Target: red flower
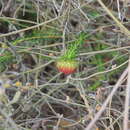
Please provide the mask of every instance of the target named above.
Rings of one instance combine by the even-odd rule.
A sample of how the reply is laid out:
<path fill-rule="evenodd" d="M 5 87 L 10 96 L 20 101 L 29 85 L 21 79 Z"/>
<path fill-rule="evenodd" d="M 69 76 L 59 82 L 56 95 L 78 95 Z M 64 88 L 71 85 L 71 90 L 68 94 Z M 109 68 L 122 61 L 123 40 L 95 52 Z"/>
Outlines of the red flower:
<path fill-rule="evenodd" d="M 57 67 L 59 71 L 64 73 L 65 74 L 70 74 L 75 72 L 77 67 L 78 67 L 78 65 L 76 61 L 74 60 L 58 60 L 56 64 Z"/>

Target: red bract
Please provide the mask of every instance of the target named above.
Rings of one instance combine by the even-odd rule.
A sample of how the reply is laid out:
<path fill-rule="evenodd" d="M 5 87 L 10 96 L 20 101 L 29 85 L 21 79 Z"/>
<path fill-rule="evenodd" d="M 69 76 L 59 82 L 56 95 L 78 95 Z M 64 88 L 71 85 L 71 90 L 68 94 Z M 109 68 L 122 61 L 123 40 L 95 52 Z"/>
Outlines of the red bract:
<path fill-rule="evenodd" d="M 56 64 L 57 67 L 59 71 L 64 73 L 65 74 L 71 74 L 75 72 L 78 65 L 76 61 L 74 60 L 58 60 Z"/>

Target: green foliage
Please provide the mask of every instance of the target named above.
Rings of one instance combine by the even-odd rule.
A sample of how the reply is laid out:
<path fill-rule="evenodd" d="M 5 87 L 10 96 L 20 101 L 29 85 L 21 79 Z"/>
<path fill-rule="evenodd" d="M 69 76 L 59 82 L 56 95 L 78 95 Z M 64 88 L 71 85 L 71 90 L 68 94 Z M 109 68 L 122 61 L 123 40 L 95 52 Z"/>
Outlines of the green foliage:
<path fill-rule="evenodd" d="M 92 19 L 94 19 L 100 17 L 102 15 L 96 10 L 91 10 L 90 12 L 89 10 L 88 16 Z"/>
<path fill-rule="evenodd" d="M 81 33 L 77 39 L 78 40 L 73 41 L 75 42 L 70 43 L 70 44 L 67 49 L 65 53 L 62 57 L 63 59 L 67 60 L 71 60 L 76 58 L 78 54 L 78 52 L 82 46 L 81 45 L 83 44 L 86 37 L 87 36 L 83 33 Z"/>
<path fill-rule="evenodd" d="M 51 29 L 47 31 L 43 30 L 35 30 L 33 31 L 29 34 L 22 38 L 19 38 L 11 42 L 12 45 L 14 46 L 29 47 L 27 48 L 34 46 L 40 46 L 48 44 L 47 45 L 50 43 L 51 44 L 56 41 L 56 40 L 61 39 L 61 35 L 59 33 L 52 29 Z M 1 57 L 0 55 L 0 72 L 4 70 L 6 64 L 10 64 L 14 58 L 14 56 L 12 55 L 13 54 L 7 51 L 5 51 L 2 55 Z M 44 58 L 46 57 L 42 56 L 40 57 Z M 5 49 L 8 48 L 7 46 Z M 23 52 L 26 53 L 28 52 Z"/>
<path fill-rule="evenodd" d="M 113 64 L 112 62 L 113 61 L 114 63 L 114 65 L 118 66 L 119 65 L 125 62 L 128 58 L 128 56 L 127 55 L 123 56 L 122 57 L 122 53 L 119 51 L 113 51 L 113 52 L 97 54 L 93 55 L 90 59 L 91 59 L 89 63 L 88 64 L 88 65 L 96 67 L 95 68 L 95 73 L 102 72 L 106 70 L 106 68 L 111 69 Z M 99 87 L 103 86 L 102 85 L 102 81 L 116 81 L 116 75 L 120 75 L 118 74 L 122 71 L 123 67 L 119 68 L 121 69 L 117 69 L 107 73 L 97 75 L 97 76 L 93 78 L 97 80 L 93 80 L 89 88 L 87 89 L 94 91 Z M 107 49 L 111 46 L 107 45 L 106 45 L 99 40 L 102 39 L 103 39 L 103 35 L 105 34 L 99 33 L 98 34 L 94 36 L 96 37 L 90 37 L 94 39 L 99 39 L 97 40 L 88 47 L 86 51 L 98 51 Z M 109 62 L 110 60 L 111 62 Z"/>
<path fill-rule="evenodd" d="M 55 30 L 47 30 L 49 31 L 41 30 L 36 30 L 32 31 L 32 33 L 30 33 L 24 37 L 23 38 L 19 38 L 15 40 L 14 40 L 12 44 L 15 45 L 21 44 L 20 43 L 25 41 L 29 41 L 27 45 L 26 43 L 26 46 L 31 46 L 36 45 L 34 46 L 39 45 L 45 45 L 45 42 L 49 43 L 53 42 L 58 39 L 62 37 L 61 36 L 58 32 L 56 34 Z M 25 47 L 25 44 L 24 45 Z"/>
<path fill-rule="evenodd" d="M 91 91 L 95 91 L 98 90 L 96 89 L 100 87 L 101 83 L 99 80 L 97 80 L 87 89 Z"/>
<path fill-rule="evenodd" d="M 6 52 L 5 55 L 1 56 L 0 57 L 0 72 L 4 70 L 6 65 L 7 65 L 12 61 L 13 57 L 11 53 L 10 52 Z"/>

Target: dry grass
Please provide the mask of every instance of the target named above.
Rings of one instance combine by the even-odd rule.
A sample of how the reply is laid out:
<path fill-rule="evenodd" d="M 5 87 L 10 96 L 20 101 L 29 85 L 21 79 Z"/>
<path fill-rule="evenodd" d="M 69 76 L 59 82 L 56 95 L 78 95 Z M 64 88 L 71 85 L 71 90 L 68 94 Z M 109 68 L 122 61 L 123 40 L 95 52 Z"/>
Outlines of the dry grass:
<path fill-rule="evenodd" d="M 110 1 L 106 0 L 26 0 L 0 0 L 0 75 L 0 130 L 128 130 L 130 125 L 129 117 L 130 79 L 129 61 L 130 35 L 130 5 L 129 1 L 117 0 Z M 63 55 L 69 45 L 78 38 L 81 33 L 87 35 L 83 45 L 79 50 L 77 60 L 79 63 L 79 68 L 73 75 L 65 75 L 59 72 L 58 71 L 55 65 L 55 61 L 62 55 Z"/>

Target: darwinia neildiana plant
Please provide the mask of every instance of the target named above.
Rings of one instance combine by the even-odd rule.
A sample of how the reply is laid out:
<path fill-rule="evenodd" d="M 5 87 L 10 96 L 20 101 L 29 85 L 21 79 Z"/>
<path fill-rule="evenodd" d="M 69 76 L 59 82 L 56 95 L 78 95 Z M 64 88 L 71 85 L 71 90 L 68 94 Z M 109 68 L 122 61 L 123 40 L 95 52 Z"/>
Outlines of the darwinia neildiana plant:
<path fill-rule="evenodd" d="M 81 44 L 82 44 L 84 39 L 84 35 L 80 35 L 79 39 L 72 43 L 70 45 L 67 49 L 63 56 L 60 57 L 56 62 L 56 66 L 60 72 L 63 72 L 65 74 L 71 74 L 75 72 L 78 66 L 78 61 L 77 63 L 76 59 L 78 52 L 79 49 Z"/>

